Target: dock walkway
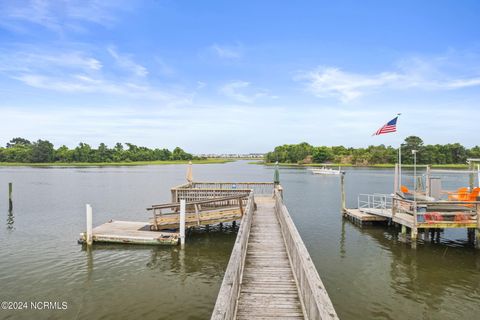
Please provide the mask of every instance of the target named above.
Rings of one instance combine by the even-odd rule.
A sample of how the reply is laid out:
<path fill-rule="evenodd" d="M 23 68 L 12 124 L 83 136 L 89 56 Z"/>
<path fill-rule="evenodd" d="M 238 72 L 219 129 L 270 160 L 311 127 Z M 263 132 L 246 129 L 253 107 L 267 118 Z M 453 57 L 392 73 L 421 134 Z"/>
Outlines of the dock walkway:
<path fill-rule="evenodd" d="M 283 201 L 282 190 L 280 186 L 276 186 L 270 195 L 261 192 L 258 196 L 252 191 L 237 236 L 212 315 L 211 320 L 230 319 L 339 319 L 326 290 L 308 252 Z"/>
<path fill-rule="evenodd" d="M 250 319 L 270 317 L 282 318 L 283 317 L 303 319 L 303 311 L 295 280 L 291 267 L 279 222 L 274 211 L 275 202 L 272 197 L 256 198 L 257 209 L 254 215 L 247 248 L 245 264 L 237 309 L 237 319 Z"/>

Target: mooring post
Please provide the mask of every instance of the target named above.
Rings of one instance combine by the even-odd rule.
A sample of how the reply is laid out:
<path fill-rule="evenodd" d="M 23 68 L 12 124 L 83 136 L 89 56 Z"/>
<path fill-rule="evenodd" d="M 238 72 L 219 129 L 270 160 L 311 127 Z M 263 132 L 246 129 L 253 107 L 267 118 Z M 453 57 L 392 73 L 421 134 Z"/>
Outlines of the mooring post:
<path fill-rule="evenodd" d="M 8 188 L 9 196 L 9 211 L 12 211 L 13 209 L 13 205 L 12 196 L 13 186 L 12 182 L 9 182 L 8 186 L 9 190 Z"/>
<path fill-rule="evenodd" d="M 342 205 L 341 210 L 342 215 L 345 214 L 346 210 L 346 204 L 345 187 L 345 172 L 341 172 L 341 207 Z"/>
<path fill-rule="evenodd" d="M 93 215 L 92 211 L 92 207 L 88 204 L 86 204 L 86 222 L 87 226 L 86 237 L 86 241 L 87 245 L 91 245 L 93 241 L 92 228 L 92 215 Z"/>
<path fill-rule="evenodd" d="M 186 212 L 186 201 L 185 199 L 181 199 L 180 202 L 180 228 L 179 226 L 180 233 L 180 237 L 181 247 L 184 248 L 185 242 L 185 232 Z"/>
<path fill-rule="evenodd" d="M 480 249 L 480 206 L 477 202 L 476 207 L 477 225 L 476 230 L 475 243 L 475 247 L 478 249 Z"/>

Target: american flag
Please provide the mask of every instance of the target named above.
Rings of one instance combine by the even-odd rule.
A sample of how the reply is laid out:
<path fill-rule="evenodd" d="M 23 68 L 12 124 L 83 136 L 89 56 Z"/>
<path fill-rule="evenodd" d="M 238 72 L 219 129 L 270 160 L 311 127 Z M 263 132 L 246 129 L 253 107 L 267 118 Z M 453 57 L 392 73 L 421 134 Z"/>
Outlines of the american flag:
<path fill-rule="evenodd" d="M 398 116 L 397 116 L 379 129 L 375 132 L 372 136 L 384 134 L 394 132 L 396 132 L 396 127 Z"/>

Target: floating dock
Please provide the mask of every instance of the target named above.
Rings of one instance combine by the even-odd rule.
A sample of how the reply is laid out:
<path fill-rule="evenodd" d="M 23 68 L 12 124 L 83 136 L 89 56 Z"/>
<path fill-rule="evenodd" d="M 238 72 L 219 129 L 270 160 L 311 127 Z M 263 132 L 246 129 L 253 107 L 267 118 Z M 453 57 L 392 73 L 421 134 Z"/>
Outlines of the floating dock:
<path fill-rule="evenodd" d="M 93 242 L 134 244 L 155 245 L 177 245 L 179 241 L 179 233 L 175 232 L 161 231 L 163 232 L 154 231 L 150 231 L 150 224 L 146 222 L 118 221 L 112 221 L 93 228 L 92 232 Z M 80 238 L 80 242 L 86 242 L 86 233 L 81 233 Z"/>

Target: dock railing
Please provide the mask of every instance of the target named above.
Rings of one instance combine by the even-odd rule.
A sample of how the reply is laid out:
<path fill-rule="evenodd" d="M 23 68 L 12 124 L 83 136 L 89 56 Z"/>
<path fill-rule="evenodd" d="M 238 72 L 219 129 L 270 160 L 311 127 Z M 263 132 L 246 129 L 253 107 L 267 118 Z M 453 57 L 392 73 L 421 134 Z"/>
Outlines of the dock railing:
<path fill-rule="evenodd" d="M 254 191 L 255 195 L 262 196 L 273 195 L 275 184 L 267 182 L 240 182 L 242 183 L 234 182 L 191 182 L 177 186 L 171 189 L 172 197 L 172 202 L 177 202 L 181 199 L 185 199 L 188 201 L 194 201 L 208 198 L 230 196 L 247 192 Z"/>
<path fill-rule="evenodd" d="M 386 211 L 392 209 L 393 198 L 391 195 L 376 193 L 374 194 L 359 194 L 357 200 L 358 207 L 360 210 L 365 209 L 376 209 L 381 210 L 385 215 Z"/>
<path fill-rule="evenodd" d="M 234 319 L 237 305 L 237 300 L 239 296 L 241 283 L 245 261 L 247 243 L 248 242 L 253 215 L 255 209 L 254 198 L 254 193 L 252 190 L 249 195 L 247 205 L 238 232 L 237 236 L 222 283 L 211 318 L 213 320 Z"/>
<path fill-rule="evenodd" d="M 404 213 L 413 216 L 413 227 L 422 227 L 422 225 L 429 227 L 448 227 L 448 225 L 458 225 L 459 227 L 463 224 L 469 224 L 472 228 L 476 226 L 480 226 L 479 220 L 480 208 L 480 201 L 473 201 L 469 202 L 459 201 L 414 201 L 395 197 L 393 200 L 393 217 L 398 213 Z"/>
<path fill-rule="evenodd" d="M 284 205 L 282 196 L 279 190 L 275 190 L 275 212 L 279 221 L 290 261 L 304 309 L 305 315 L 307 319 L 338 319 L 338 317 L 332 303 L 308 252 L 288 211 L 287 207 Z"/>

